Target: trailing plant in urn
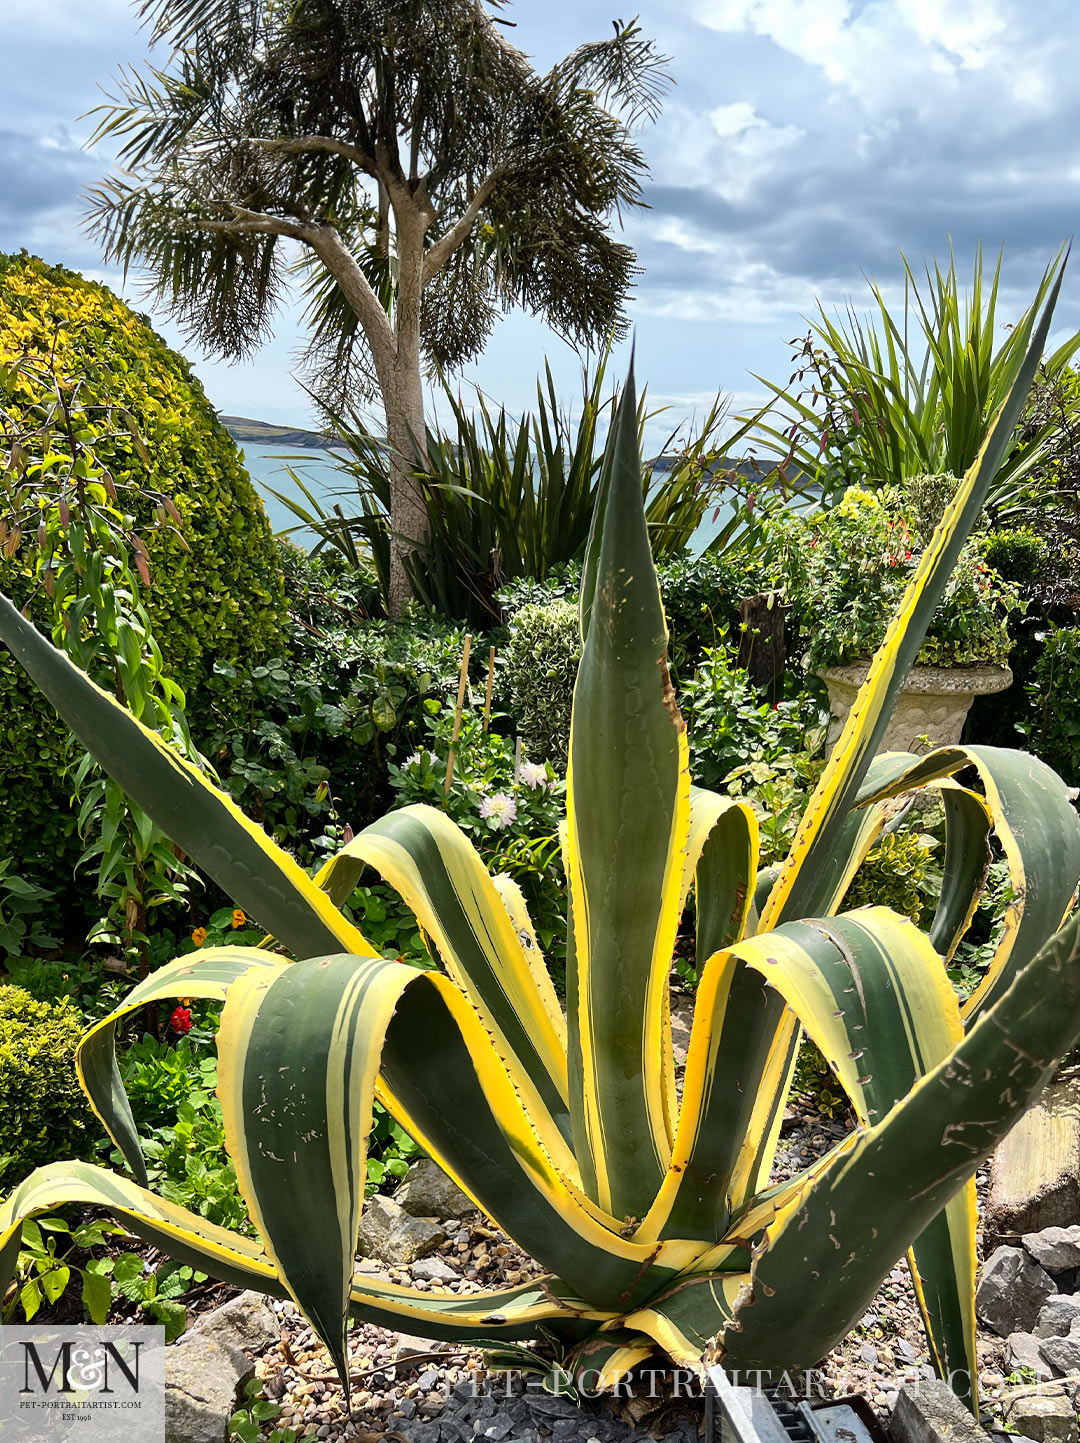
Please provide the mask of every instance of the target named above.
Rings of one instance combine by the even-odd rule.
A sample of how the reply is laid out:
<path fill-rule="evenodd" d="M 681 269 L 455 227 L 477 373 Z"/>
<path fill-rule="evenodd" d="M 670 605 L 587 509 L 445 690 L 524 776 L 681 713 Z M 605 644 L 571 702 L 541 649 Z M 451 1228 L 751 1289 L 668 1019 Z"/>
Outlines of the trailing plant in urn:
<path fill-rule="evenodd" d="M 1046 338 L 1049 307 L 1014 390 L 913 575 L 863 691 L 780 867 L 758 875 L 756 821 L 745 803 L 690 787 L 686 733 L 666 668 L 666 632 L 645 526 L 631 382 L 613 429 L 581 586 L 582 659 L 576 684 L 567 785 L 568 958 L 565 1022 L 516 888 L 486 872 L 468 839 L 441 811 L 407 806 L 364 829 L 311 880 L 202 776 L 85 679 L 9 606 L 0 605 L 0 633 L 104 766 L 296 959 L 253 948 L 205 949 L 166 965 L 80 1042 L 81 1081 L 134 1175 L 125 1179 L 82 1164 L 57 1164 L 34 1173 L 0 1207 L 0 1261 L 12 1259 L 23 1218 L 69 1200 L 104 1204 L 155 1245 L 230 1282 L 294 1298 L 346 1377 L 349 1314 L 442 1339 L 557 1337 L 573 1361 L 611 1379 L 657 1350 L 690 1367 L 711 1354 L 733 1368 L 810 1366 L 854 1324 L 895 1260 L 909 1250 L 937 1367 L 974 1370 L 974 1170 L 1036 1094 L 1080 1031 L 1080 943 L 1074 921 L 1056 935 L 1080 875 L 1080 824 L 1058 779 L 1031 756 L 981 748 L 874 757 L 876 742 L 995 469 Z M 112 1050 L 119 1019 L 151 998 L 222 997 L 218 1085 L 228 1149 L 260 1244 L 153 1196 Z M 548 1273 L 542 1279 L 474 1296 L 422 1292 L 352 1270 L 375 1098 Z M 940 789 L 950 829 L 941 902 L 927 932 L 882 906 L 832 915 L 883 823 L 883 801 L 920 785 Z M 772 1188 L 767 1181 L 802 1025 L 820 1048 L 854 1105 L 856 1130 L 805 1172 Z M 962 1011 L 942 966 L 969 919 L 995 826 L 1017 894 L 988 977 Z M 365 866 L 376 869 L 413 910 L 445 970 L 420 971 L 380 957 L 339 910 Z M 666 991 L 676 931 L 689 892 L 696 896 L 700 980 L 682 1097 L 676 1095 Z M 979 775 L 982 789 L 952 782 L 958 772 Z"/>

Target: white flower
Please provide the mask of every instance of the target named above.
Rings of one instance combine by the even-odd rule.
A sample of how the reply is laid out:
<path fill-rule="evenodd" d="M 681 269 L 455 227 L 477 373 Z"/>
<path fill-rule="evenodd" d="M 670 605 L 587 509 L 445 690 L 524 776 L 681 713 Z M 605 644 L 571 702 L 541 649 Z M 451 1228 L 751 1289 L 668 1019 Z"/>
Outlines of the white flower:
<path fill-rule="evenodd" d="M 426 751 L 416 751 L 406 758 L 403 764 L 404 767 L 408 767 L 421 764 L 427 755 Z"/>
<path fill-rule="evenodd" d="M 536 763 L 525 763 L 520 767 L 519 778 L 523 784 L 531 789 L 544 788 L 548 787 L 548 779 L 546 767 L 542 764 Z"/>
<path fill-rule="evenodd" d="M 496 830 L 502 830 L 510 826 L 516 818 L 517 812 L 516 802 L 507 793 L 499 792 L 483 799 L 479 809 L 481 818 L 491 820 Z"/>

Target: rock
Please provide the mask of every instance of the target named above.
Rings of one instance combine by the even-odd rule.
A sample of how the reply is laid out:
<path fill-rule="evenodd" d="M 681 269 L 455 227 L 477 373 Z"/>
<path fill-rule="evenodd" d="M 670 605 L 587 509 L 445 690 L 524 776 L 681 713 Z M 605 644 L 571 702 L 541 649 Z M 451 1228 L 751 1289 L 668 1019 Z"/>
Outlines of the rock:
<path fill-rule="evenodd" d="M 280 1340 L 281 1328 L 267 1297 L 252 1291 L 246 1291 L 220 1307 L 200 1317 L 185 1336 L 190 1338 L 196 1335 L 215 1339 L 224 1346 L 236 1347 L 252 1353 L 261 1353 Z"/>
<path fill-rule="evenodd" d="M 244 1385 L 254 1373 L 254 1364 L 246 1354 L 262 1352 L 280 1337 L 280 1328 L 274 1310 L 260 1294 L 246 1292 L 198 1320 L 188 1332 L 166 1349 L 165 1443 L 225 1443 L 228 1421 L 236 1407 Z"/>
<path fill-rule="evenodd" d="M 477 1209 L 472 1201 L 432 1159 L 423 1158 L 412 1164 L 404 1181 L 393 1195 L 393 1201 L 408 1214 L 417 1217 L 442 1219 L 453 1218 L 458 1219 L 475 1213 Z"/>
<path fill-rule="evenodd" d="M 514 1428 L 514 1421 L 504 1412 L 495 1416 L 490 1423 L 485 1426 L 482 1431 L 482 1436 L 488 1439 L 494 1440 L 494 1443 L 500 1443 Z"/>
<path fill-rule="evenodd" d="M 398 1340 L 395 1349 L 395 1359 L 399 1359 L 419 1353 L 437 1352 L 443 1350 L 445 1345 L 433 1340 L 416 1335 L 400 1333 L 396 1336 Z"/>
<path fill-rule="evenodd" d="M 534 1390 L 530 1388 L 526 1403 L 533 1415 L 540 1415 L 539 1420 L 551 1427 L 549 1419 L 563 1417 L 581 1418 L 581 1410 L 573 1400 L 563 1395 L 547 1393 L 538 1389 Z"/>
<path fill-rule="evenodd" d="M 1007 1233 L 1029 1234 L 1051 1227 L 1069 1227 L 1080 1222 L 1080 1079 L 1057 1078 L 1048 1086 L 1035 1104 L 1022 1116 L 997 1149 L 993 1162 L 983 1229 L 989 1243 Z"/>
<path fill-rule="evenodd" d="M 1032 1369 L 1040 1381 L 1048 1379 L 1053 1376 L 1051 1365 L 1043 1358 L 1040 1348 L 1040 1338 L 1029 1333 L 1019 1332 L 1009 1335 L 1006 1343 L 1005 1358 L 1006 1368 L 1011 1372 L 1023 1367 Z"/>
<path fill-rule="evenodd" d="M 1076 1415 L 1070 1400 L 1062 1390 L 1061 1394 L 1045 1392 L 1023 1394 L 1006 1405 L 1005 1416 L 1009 1426 L 1038 1443 L 1077 1443 Z"/>
<path fill-rule="evenodd" d="M 365 1256 L 377 1258 L 389 1266 L 406 1266 L 434 1251 L 447 1237 L 441 1227 L 425 1218 L 412 1216 L 393 1200 L 380 1195 L 375 1195 L 368 1200 L 361 1217 L 358 1239 L 358 1251 Z"/>
<path fill-rule="evenodd" d="M 435 1255 L 418 1261 L 411 1266 L 411 1272 L 413 1279 L 435 1283 L 446 1284 L 460 1281 L 460 1275 L 440 1258 Z"/>
<path fill-rule="evenodd" d="M 1075 1224 L 1069 1227 L 1054 1226 L 1045 1228 L 1039 1232 L 1023 1234 L 1022 1241 L 1025 1249 L 1043 1268 L 1053 1274 L 1080 1267 L 1080 1225 Z"/>
<path fill-rule="evenodd" d="M 1055 1294 L 1048 1298 L 1041 1310 L 1033 1331 L 1037 1338 L 1068 1335 L 1074 1322 L 1080 1318 L 1080 1294 Z"/>
<path fill-rule="evenodd" d="M 986 1443 L 986 1435 L 972 1415 L 943 1380 L 935 1378 L 904 1386 L 900 1389 L 888 1428 L 889 1436 L 896 1443 Z"/>
<path fill-rule="evenodd" d="M 1080 1371 L 1080 1326 L 1075 1321 L 1068 1336 L 1051 1336 L 1040 1340 L 1040 1351 L 1043 1358 L 1059 1375 Z"/>
<path fill-rule="evenodd" d="M 1023 1249 L 1001 1245 L 985 1262 L 976 1292 L 976 1310 L 980 1319 L 1003 1338 L 1014 1332 L 1027 1332 L 1033 1329 L 1046 1299 L 1058 1291 L 1052 1278 Z"/>

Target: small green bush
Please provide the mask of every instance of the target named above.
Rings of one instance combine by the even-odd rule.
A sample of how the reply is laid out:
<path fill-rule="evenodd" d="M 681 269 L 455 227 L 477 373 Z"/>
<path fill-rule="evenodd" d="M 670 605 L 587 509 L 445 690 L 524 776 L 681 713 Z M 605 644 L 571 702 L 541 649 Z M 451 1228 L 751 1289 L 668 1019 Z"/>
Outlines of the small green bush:
<path fill-rule="evenodd" d="M 536 761 L 550 760 L 559 771 L 565 770 L 569 741 L 572 698 L 581 649 L 578 607 L 567 601 L 556 600 L 543 605 L 528 605 L 519 610 L 512 623 L 505 670 L 505 684 L 510 709 L 516 729 L 530 757 Z"/>
<path fill-rule="evenodd" d="M 67 1000 L 51 1003 L 35 999 L 21 987 L 0 985 L 0 1196 L 37 1167 L 57 1159 L 86 1156 L 93 1148 L 92 1115 L 75 1080 L 74 1051 L 83 1027 L 78 1013 Z"/>
<path fill-rule="evenodd" d="M 706 649 L 720 646 L 728 636 L 737 636 L 738 606 L 741 601 L 767 588 L 770 583 L 767 573 L 755 550 L 740 551 L 718 555 L 707 553 L 671 562 L 656 569 L 670 634 L 670 652 L 673 669 L 680 676 L 687 674 L 697 665 Z"/>
<path fill-rule="evenodd" d="M 982 555 L 987 564 L 1005 580 L 1021 586 L 1034 580 L 1048 554 L 1048 542 L 1029 527 L 994 531 L 985 536 L 982 547 Z"/>
<path fill-rule="evenodd" d="M 413 751 L 423 738 L 425 710 L 456 693 L 464 638 L 460 631 L 424 613 L 397 623 L 367 619 L 349 578 L 339 576 L 337 568 L 293 554 L 288 559 L 287 580 L 290 609 L 296 617 L 283 652 L 247 669 L 219 662 L 206 687 L 188 702 L 192 734 L 237 802 L 283 844 L 311 862 L 314 842 L 335 815 L 358 830 L 382 814 L 393 801 L 387 768 L 396 753 Z M 476 647 L 473 681 L 480 686 L 485 653 Z"/>
<path fill-rule="evenodd" d="M 728 647 L 706 648 L 698 671 L 683 687 L 679 700 L 688 726 L 692 776 L 697 783 L 712 790 L 724 791 L 726 779 L 734 769 L 751 764 L 769 766 L 791 755 L 816 751 L 823 740 L 828 713 L 816 691 L 804 690 L 774 705 L 764 702 L 744 670 L 735 665 Z"/>
<path fill-rule="evenodd" d="M 870 658 L 882 642 L 888 622 L 917 566 L 937 501 L 922 497 L 922 519 L 914 514 L 910 497 L 891 488 L 873 492 L 852 486 L 834 507 L 805 515 L 779 514 L 770 520 L 765 547 L 777 581 L 785 586 L 791 614 L 802 632 L 807 664 L 813 668 L 858 663 Z M 964 547 L 929 626 L 917 660 L 924 665 L 951 666 L 1005 664 L 1010 653 L 1009 618 L 1023 609 L 1018 590 L 991 569 L 981 555 L 982 539 L 974 538 Z M 942 492 L 952 491 L 953 478 L 923 478 L 931 495 L 930 481 L 940 479 Z"/>

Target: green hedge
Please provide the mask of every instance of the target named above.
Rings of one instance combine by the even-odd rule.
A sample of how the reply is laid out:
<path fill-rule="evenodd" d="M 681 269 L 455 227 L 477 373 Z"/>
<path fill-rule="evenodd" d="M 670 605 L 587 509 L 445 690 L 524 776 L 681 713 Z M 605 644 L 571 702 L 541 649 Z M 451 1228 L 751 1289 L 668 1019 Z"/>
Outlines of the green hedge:
<path fill-rule="evenodd" d="M 96 448 L 118 485 L 169 493 L 180 515 L 188 551 L 170 531 L 151 527 L 150 503 L 133 505 L 149 555 L 151 582 L 144 596 L 169 674 L 196 695 L 217 662 L 240 665 L 283 650 L 287 633 L 279 552 L 259 498 L 234 445 L 184 358 L 168 347 L 147 322 L 103 286 L 23 253 L 0 257 L 0 363 L 53 354 L 56 373 L 70 378 L 84 373 L 87 361 L 108 369 L 107 394 L 82 393 L 85 406 L 107 401 L 131 413 L 145 445 L 148 462 L 128 440 L 105 440 Z M 4 758 L 0 773 L 5 803 L 0 813 L 0 856 L 12 853 L 22 874 L 50 885 L 69 885 L 74 851 L 74 822 L 59 774 L 66 752 L 66 734 L 7 656 L 0 663 L 0 735 Z M 22 602 L 29 593 L 29 576 L 17 558 L 0 562 L 0 588 Z M 35 401 L 24 373 L 0 389 L 0 405 L 20 414 Z"/>
<path fill-rule="evenodd" d="M 0 1197 L 35 1168 L 54 1160 L 88 1156 L 94 1144 L 93 1118 L 75 1079 L 74 1053 L 83 1025 L 75 1008 L 65 999 L 55 1003 L 37 1000 L 19 986 L 0 986 Z"/>

